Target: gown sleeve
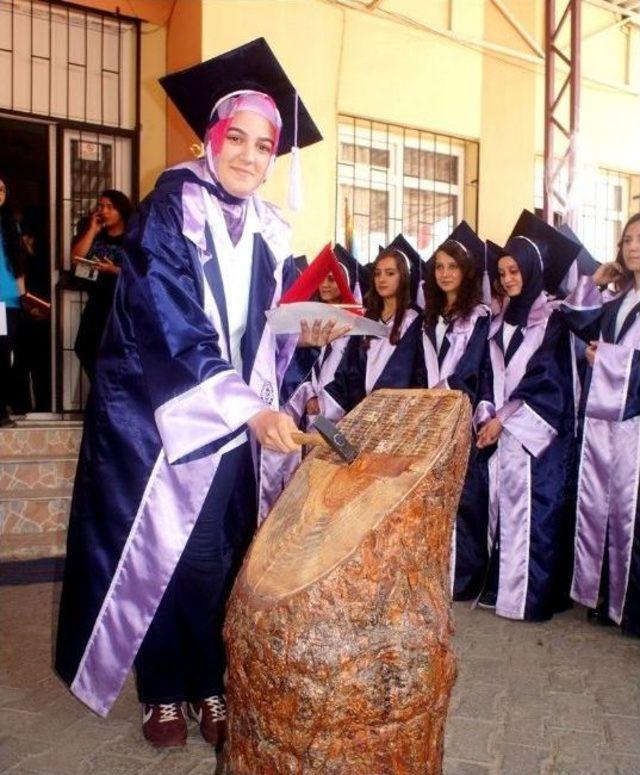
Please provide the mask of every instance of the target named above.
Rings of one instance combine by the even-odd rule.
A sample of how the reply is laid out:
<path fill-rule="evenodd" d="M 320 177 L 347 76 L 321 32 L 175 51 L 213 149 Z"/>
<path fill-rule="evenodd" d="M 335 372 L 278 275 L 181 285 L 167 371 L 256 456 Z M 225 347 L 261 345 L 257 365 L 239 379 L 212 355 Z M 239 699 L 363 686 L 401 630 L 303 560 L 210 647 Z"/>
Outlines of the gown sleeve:
<path fill-rule="evenodd" d="M 627 345 L 608 343 L 601 340 L 598 345 L 587 396 L 585 410 L 586 416 L 609 421 L 622 421 L 640 415 L 640 350 Z"/>
<path fill-rule="evenodd" d="M 362 337 L 352 337 L 346 347 L 342 358 L 337 368 L 332 381 L 319 391 L 318 400 L 321 414 L 334 422 L 352 409 L 365 398 L 366 351 L 363 346 Z"/>
<path fill-rule="evenodd" d="M 154 410 L 155 421 L 170 464 L 211 443 L 242 430 L 249 419 L 266 406 L 236 371 L 221 355 L 218 334 L 206 316 L 200 301 L 201 292 L 196 278 L 197 266 L 196 248 L 182 235 L 179 199 L 157 198 L 152 195 L 141 207 L 131 226 L 127 241 L 127 255 L 120 280 L 122 297 L 132 326 L 145 380 Z"/>
<path fill-rule="evenodd" d="M 473 429 L 477 433 L 481 426 L 496 416 L 496 412 L 493 391 L 493 373 L 488 342 L 482 355 L 479 367 L 478 395 L 477 402 L 473 417 Z"/>
<path fill-rule="evenodd" d="M 572 429 L 574 416 L 571 359 L 569 335 L 560 314 L 556 311 L 550 317 L 542 344 L 529 360 L 524 376 L 509 398 L 508 403 L 497 412 L 505 428 L 535 457 L 539 457 L 559 434 Z"/>
<path fill-rule="evenodd" d="M 601 292 L 590 276 L 581 275 L 575 288 L 563 301 L 559 308 L 565 323 L 576 336 L 586 342 L 598 339 L 600 332 L 600 322 L 602 314 L 602 307 L 604 300 Z"/>

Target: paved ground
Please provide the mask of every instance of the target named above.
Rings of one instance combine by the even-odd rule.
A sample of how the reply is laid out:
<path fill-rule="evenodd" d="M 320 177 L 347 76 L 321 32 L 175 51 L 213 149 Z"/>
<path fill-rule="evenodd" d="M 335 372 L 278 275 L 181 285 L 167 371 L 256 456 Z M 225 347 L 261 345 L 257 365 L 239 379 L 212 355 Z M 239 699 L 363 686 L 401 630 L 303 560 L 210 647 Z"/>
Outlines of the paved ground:
<path fill-rule="evenodd" d="M 640 640 L 627 639 L 615 630 L 594 628 L 584 621 L 584 611 L 570 611 L 543 625 L 506 622 L 485 611 L 473 611 L 456 603 L 457 634 L 454 642 L 459 655 L 459 675 L 452 701 L 446 745 L 445 775 L 526 774 L 530 773 L 640 775 Z M 51 636 L 59 586 L 0 587 L 0 771 L 26 773 L 86 773 L 112 775 L 123 773 L 184 773 L 213 775 L 216 759 L 192 726 L 187 748 L 159 754 L 146 745 L 139 730 L 139 713 L 131 681 L 107 721 L 100 720 L 69 696 L 51 672 Z"/>

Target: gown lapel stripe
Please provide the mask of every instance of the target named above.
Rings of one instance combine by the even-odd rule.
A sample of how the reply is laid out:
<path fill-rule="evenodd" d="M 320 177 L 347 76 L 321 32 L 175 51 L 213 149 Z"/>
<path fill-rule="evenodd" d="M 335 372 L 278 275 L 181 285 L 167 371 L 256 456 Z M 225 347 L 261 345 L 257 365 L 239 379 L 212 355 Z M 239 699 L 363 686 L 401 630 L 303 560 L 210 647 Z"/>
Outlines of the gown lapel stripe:
<path fill-rule="evenodd" d="M 225 294 L 222 278 L 212 237 L 208 225 L 206 229 L 207 251 L 210 257 L 203 265 L 203 272 L 214 298 L 219 314 L 227 347 L 227 352 L 231 353 L 228 318 Z"/>
<path fill-rule="evenodd" d="M 635 323 L 639 313 L 640 313 L 640 303 L 632 308 L 626 317 L 622 325 L 619 333 L 616 339 L 616 344 L 621 343 L 627 333 L 634 323 Z"/>
<path fill-rule="evenodd" d="M 170 466 L 163 452 L 159 455 L 139 506 L 134 523 L 71 687 L 71 691 L 99 715 L 106 716 L 119 694 L 209 492 L 223 454 L 229 445 L 216 452 L 178 466 Z M 155 581 L 154 586 L 144 582 L 151 576 Z"/>

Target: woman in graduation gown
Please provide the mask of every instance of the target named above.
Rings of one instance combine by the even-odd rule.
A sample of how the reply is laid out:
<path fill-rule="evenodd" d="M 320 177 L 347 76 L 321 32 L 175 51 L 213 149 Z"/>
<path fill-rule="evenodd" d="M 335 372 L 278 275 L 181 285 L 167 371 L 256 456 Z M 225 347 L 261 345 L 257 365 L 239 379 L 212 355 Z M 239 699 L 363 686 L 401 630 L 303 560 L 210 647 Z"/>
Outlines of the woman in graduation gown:
<path fill-rule="evenodd" d="M 318 396 L 333 379 L 349 340 L 347 336 L 343 336 L 322 347 L 318 356 L 312 364 L 294 362 L 285 374 L 281 391 L 281 396 L 283 401 L 282 410 L 291 416 L 297 427 L 304 431 L 310 430 L 319 412 Z M 351 298 L 345 300 L 332 271 L 327 273 L 311 300 L 330 304 L 353 303 L 357 297 L 361 301 L 358 282 L 357 263 L 345 250 L 340 248 L 340 259 L 335 262 L 338 268 L 333 271 L 339 271 L 344 273 L 348 289 L 355 295 Z M 272 461 L 270 478 L 267 487 L 269 504 L 272 505 L 293 476 L 302 461 L 303 448 L 287 454 L 283 454 L 275 451 L 266 453 Z M 338 245 L 333 253 L 338 254 Z M 300 375 L 300 369 L 307 369 Z M 322 255 L 314 260 L 322 260 Z"/>
<path fill-rule="evenodd" d="M 420 382 L 427 388 L 460 389 L 467 394 L 473 407 L 477 405 L 481 371 L 485 357 L 490 320 L 490 309 L 481 302 L 481 277 L 484 266 L 485 246 L 464 220 L 437 250 L 428 264 L 426 282 L 426 303 L 421 345 L 424 358 L 424 375 Z M 487 499 L 481 468 L 472 464 L 476 453 L 472 448 L 470 463 L 459 505 L 452 548 L 453 596 L 458 600 L 474 598 L 479 593 L 487 565 L 487 514 L 481 503 Z"/>
<path fill-rule="evenodd" d="M 509 300 L 503 310 L 492 322 L 489 333 L 489 352 L 483 372 L 480 400 L 474 416 L 478 448 L 488 450 L 490 564 L 480 603 L 494 607 L 497 614 L 511 619 L 544 620 L 568 605 L 572 519 L 570 504 L 574 443 L 573 385 L 569 334 L 554 303 L 544 291 L 546 266 L 556 270 L 556 284 L 559 279 L 557 268 L 563 264 L 562 276 L 577 253 L 574 245 L 528 212 L 519 221 L 498 262 L 499 280 Z"/>
<path fill-rule="evenodd" d="M 145 735 L 156 746 L 184 745 L 187 731 L 181 703 L 187 701 L 205 739 L 219 747 L 224 733 L 224 653 L 222 627 L 225 601 L 263 504 L 261 493 L 265 472 L 260 447 L 288 451 L 298 448 L 291 440 L 292 419 L 277 410 L 279 382 L 299 340 L 296 336 L 276 337 L 265 323 L 265 310 L 274 307 L 293 273 L 289 229 L 276 210 L 255 194 L 277 155 L 322 138 L 263 38 L 219 57 L 163 79 L 163 86 L 204 143 L 204 158 L 165 171 L 131 223 L 122 271 L 91 390 L 71 512 L 55 667 L 77 697 L 102 716 L 109 712 L 135 659 Z M 315 327 L 307 343 L 321 345 L 329 338 Z"/>
<path fill-rule="evenodd" d="M 410 307 L 410 264 L 404 251 L 391 247 L 382 250 L 372 264 L 372 285 L 365 299 L 366 316 L 384 323 L 389 331 L 389 338 L 351 337 L 332 381 L 318 392 L 318 406 L 320 413 L 332 420 L 337 420 L 352 409 L 374 390 L 382 388 L 407 388 L 416 386 L 418 378 L 421 318 L 418 312 Z"/>
<path fill-rule="evenodd" d="M 622 630 L 640 637 L 640 529 L 638 485 L 640 474 L 640 214 L 635 214 L 624 227 L 615 263 L 601 265 L 592 276 L 581 277 L 575 290 L 565 299 L 561 309 L 568 326 L 587 343 L 586 357 L 589 365 L 581 400 L 582 441 L 579 466 L 574 564 L 571 595 L 574 600 L 595 610 L 596 620 L 605 622 L 609 619 L 622 626 Z M 617 282 L 623 291 L 613 298 L 609 292 L 599 288 L 613 282 Z"/>
<path fill-rule="evenodd" d="M 348 337 L 342 337 L 322 348 L 305 381 L 299 385 L 285 405 L 284 410 L 291 415 L 298 426 L 303 430 L 309 430 L 319 412 L 318 396 L 333 379 L 349 340 Z M 337 245 L 335 251 L 339 264 L 355 300 L 361 303 L 358 276 L 357 261 Z M 330 271 L 318 288 L 317 296 L 320 301 L 329 304 L 340 304 L 344 302 L 338 284 Z"/>

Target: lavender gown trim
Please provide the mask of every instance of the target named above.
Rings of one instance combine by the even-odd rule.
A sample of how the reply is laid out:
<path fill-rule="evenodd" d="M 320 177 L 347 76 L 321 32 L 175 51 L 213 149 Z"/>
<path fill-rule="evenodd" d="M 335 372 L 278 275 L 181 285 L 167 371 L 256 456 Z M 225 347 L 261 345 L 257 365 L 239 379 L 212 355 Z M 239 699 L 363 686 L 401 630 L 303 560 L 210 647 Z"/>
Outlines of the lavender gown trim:
<path fill-rule="evenodd" d="M 619 421 L 623 419 L 634 352 L 634 348 L 620 344 L 612 344 L 599 341 L 585 410 L 587 416 L 611 421 Z M 635 322 L 632 327 L 636 327 Z"/>
<path fill-rule="evenodd" d="M 391 357 L 395 351 L 396 345 L 392 344 L 387 337 L 372 339 L 370 342 L 366 360 L 365 390 L 367 395 L 371 393 Z M 414 310 L 410 309 L 406 312 L 400 328 L 400 339 L 403 337 L 410 325 L 414 322 L 419 314 Z"/>
<path fill-rule="evenodd" d="M 170 464 L 184 456 L 235 431 L 265 407 L 264 403 L 244 381 L 235 370 L 231 369 L 216 374 L 190 390 L 172 399 L 159 407 L 155 412 L 155 420 Z"/>
<path fill-rule="evenodd" d="M 445 382 L 455 371 L 466 350 L 478 320 L 489 315 L 489 309 L 481 304 L 476 306 L 467 318 L 456 319 L 451 328 L 445 335 L 449 342 L 450 346 L 439 369 L 439 386 L 445 387 Z"/>
<path fill-rule="evenodd" d="M 545 294 L 541 294 L 532 305 L 523 334 L 523 342 L 506 366 L 503 353 L 494 338 L 502 324 L 502 314 L 491 324 L 489 349 L 493 374 L 493 403 L 486 401 L 479 403 L 473 420 L 478 425 L 492 416 L 500 416 L 504 426 L 495 451 L 488 462 L 489 486 L 489 546 L 491 549 L 499 529 L 500 552 L 499 571 L 500 577 L 496 613 L 507 618 L 524 619 L 528 588 L 531 522 L 531 456 L 527 450 L 540 454 L 555 437 L 555 430 L 524 402 L 509 400 L 525 374 L 528 362 L 543 342 L 548 321 L 555 306 L 548 302 Z"/>
<path fill-rule="evenodd" d="M 633 546 L 634 526 L 637 515 L 640 468 L 640 416 L 618 423 L 586 417 L 580 464 L 574 567 L 571 595 L 574 600 L 590 607 L 595 607 L 598 601 L 601 574 L 608 530 L 609 550 L 609 615 L 617 624 L 621 622 L 625 603 Z"/>
<path fill-rule="evenodd" d="M 622 420 L 628 393 L 628 385 L 635 345 L 640 339 L 640 322 L 636 320 L 627 331 L 619 344 L 599 342 L 587 402 L 578 479 L 577 517 L 573 576 L 571 594 L 576 601 L 593 608 L 597 603 L 608 531 L 609 599 L 609 615 L 617 624 L 621 622 L 626 598 L 638 504 L 638 489 L 640 485 L 640 416 Z"/>
<path fill-rule="evenodd" d="M 222 451 L 185 464 L 170 465 L 163 451 L 159 455 L 140 503 L 133 525 L 71 687 L 71 692 L 98 714 L 106 717 L 119 694 L 199 514 L 223 454 Z"/>

